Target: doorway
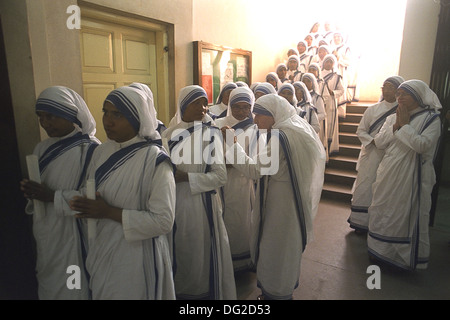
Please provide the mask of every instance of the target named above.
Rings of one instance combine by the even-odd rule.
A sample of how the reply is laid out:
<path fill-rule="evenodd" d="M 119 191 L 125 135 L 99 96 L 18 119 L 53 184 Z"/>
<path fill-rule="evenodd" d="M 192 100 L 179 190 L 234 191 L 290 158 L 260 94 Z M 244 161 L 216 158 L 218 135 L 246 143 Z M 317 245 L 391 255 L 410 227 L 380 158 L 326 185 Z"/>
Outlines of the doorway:
<path fill-rule="evenodd" d="M 0 300 L 37 300 L 37 281 L 35 275 L 35 256 L 34 242 L 32 234 L 32 217 L 25 214 L 26 201 L 20 189 L 19 183 L 23 176 L 21 171 L 13 108 L 3 35 L 2 26 L 0 16 L 0 98 L 2 115 L 0 129 L 0 148 L 1 158 L 0 175 L 2 179 L 0 191 Z"/>
<path fill-rule="evenodd" d="M 116 88 L 138 82 L 148 85 L 154 96 L 155 107 L 158 115 L 158 119 L 162 121 L 167 125 L 170 120 L 170 102 L 173 98 L 169 88 L 169 82 L 171 78 L 169 73 L 171 61 L 168 53 L 170 44 L 170 28 L 162 23 L 156 23 L 134 17 L 121 16 L 117 14 L 89 8 L 81 7 L 81 26 L 80 39 L 83 86 L 83 95 L 97 124 L 97 131 L 96 135 L 102 142 L 107 139 L 102 124 L 102 111 L 103 103 L 108 93 Z"/>

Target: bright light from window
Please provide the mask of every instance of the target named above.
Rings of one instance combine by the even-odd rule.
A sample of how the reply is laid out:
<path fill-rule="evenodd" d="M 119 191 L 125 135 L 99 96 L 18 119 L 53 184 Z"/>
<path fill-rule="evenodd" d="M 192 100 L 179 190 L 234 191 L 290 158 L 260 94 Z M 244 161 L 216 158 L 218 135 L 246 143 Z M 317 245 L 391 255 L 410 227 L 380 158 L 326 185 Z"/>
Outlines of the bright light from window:
<path fill-rule="evenodd" d="M 355 56 L 360 56 L 359 65 L 358 80 L 361 99 L 376 101 L 380 95 L 380 86 L 387 77 L 398 73 L 400 54 L 402 42 L 405 13 L 407 0 L 379 0 L 375 1 L 363 0 L 316 0 L 312 1 L 304 0 L 242 0 L 241 5 L 246 8 L 244 12 L 252 12 L 239 21 L 245 21 L 257 31 L 255 42 L 270 42 L 270 48 L 279 48 L 274 61 L 274 66 L 287 59 L 287 50 L 296 46 L 296 44 L 306 36 L 315 22 L 321 23 L 321 33 L 325 21 L 331 22 L 334 26 L 345 34 L 349 45 Z M 255 60 L 258 64 L 259 57 L 255 55 Z M 267 55 L 260 58 L 267 61 Z"/>

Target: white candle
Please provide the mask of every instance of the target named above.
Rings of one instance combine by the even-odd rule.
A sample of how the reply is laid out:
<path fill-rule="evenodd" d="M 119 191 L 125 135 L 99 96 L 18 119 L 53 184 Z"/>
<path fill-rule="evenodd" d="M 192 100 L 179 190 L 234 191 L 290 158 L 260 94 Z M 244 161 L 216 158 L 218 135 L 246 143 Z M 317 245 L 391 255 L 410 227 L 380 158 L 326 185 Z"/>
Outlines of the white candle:
<path fill-rule="evenodd" d="M 88 239 L 89 243 L 93 243 L 91 242 L 95 239 L 96 229 L 96 223 L 95 219 L 89 218 L 87 219 L 88 229 Z M 95 192 L 96 194 L 95 185 L 95 179 L 88 179 L 86 185 L 87 189 L 86 194 L 88 199 L 90 199 L 95 200 L 96 198 Z"/>
<path fill-rule="evenodd" d="M 41 178 L 40 174 L 38 158 L 36 155 L 32 154 L 33 155 L 27 155 L 26 158 L 28 172 L 29 176 L 29 180 L 39 183 L 41 183 Z M 41 218 L 45 216 L 45 205 L 42 201 L 34 199 L 33 198 L 34 212 L 37 218 Z"/>

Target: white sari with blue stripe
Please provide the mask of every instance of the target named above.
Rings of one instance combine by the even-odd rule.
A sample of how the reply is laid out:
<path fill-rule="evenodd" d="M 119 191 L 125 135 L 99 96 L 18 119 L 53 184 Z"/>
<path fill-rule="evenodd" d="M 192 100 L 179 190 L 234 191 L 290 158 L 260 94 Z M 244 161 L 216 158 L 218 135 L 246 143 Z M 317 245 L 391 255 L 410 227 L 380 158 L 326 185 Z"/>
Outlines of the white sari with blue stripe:
<path fill-rule="evenodd" d="M 220 131 L 200 122 L 193 122 L 187 123 L 182 121 L 163 132 L 163 141 L 168 141 L 167 147 L 178 170 L 188 173 L 189 182 L 181 182 L 176 184 L 176 215 L 173 233 L 174 267 L 175 290 L 178 299 L 223 299 L 227 300 L 236 299 L 236 289 L 228 237 L 223 219 L 223 207 L 219 190 L 226 182 L 227 178 L 225 163 L 222 158 L 221 163 L 213 163 L 208 167 L 203 156 L 210 150 L 214 150 L 222 155 L 222 136 Z M 189 158 L 183 163 L 178 163 L 183 149 L 192 151 Z M 171 135 L 176 129 L 186 133 L 189 129 L 190 134 L 180 141 L 175 134 Z M 205 131 L 208 138 L 204 141 L 198 140 Z M 210 137 L 214 137 L 212 143 Z M 201 152 L 196 154 L 195 150 Z"/>
<path fill-rule="evenodd" d="M 352 188 L 352 193 L 351 214 L 348 221 L 353 228 L 363 230 L 367 230 L 369 218 L 368 215 L 368 209 L 372 200 L 372 185 L 376 178 L 376 174 L 378 166 L 384 155 L 385 151 L 375 146 L 372 142 L 374 138 L 379 132 L 387 117 L 395 113 L 397 106 L 397 101 L 390 103 L 384 100 L 369 107 L 365 112 L 361 120 L 356 133 L 362 144 L 356 168 L 358 173 Z"/>
<path fill-rule="evenodd" d="M 227 168 L 227 182 L 223 188 L 223 194 L 225 210 L 224 211 L 224 220 L 228 233 L 234 268 L 235 271 L 242 271 L 252 268 L 252 263 L 250 253 L 250 240 L 252 225 L 254 221 L 253 212 L 255 197 L 255 181 L 247 177 L 236 169 L 231 166 Z M 250 149 L 252 146 L 255 150 L 256 144 L 257 126 L 253 123 L 253 119 L 248 118 L 242 121 L 238 121 L 231 114 L 229 116 L 216 120 L 216 125 L 221 128 L 225 126 L 229 126 L 233 128 L 239 140 L 248 137 L 245 148 L 247 154 L 251 154 Z M 256 152 L 252 151 L 253 155 Z"/>
<path fill-rule="evenodd" d="M 96 179 L 96 190 L 109 205 L 122 208 L 122 224 L 109 219 L 96 219 L 96 235 L 89 247 L 86 263 L 86 267 L 90 275 L 90 285 L 93 300 L 104 300 L 126 299 L 135 300 L 160 300 L 175 299 L 170 251 L 167 235 L 173 226 L 175 203 L 175 185 L 173 175 L 173 167 L 162 149 L 154 143 L 148 143 L 146 139 L 138 136 L 122 144 L 109 140 L 95 151 L 89 171 L 89 179 Z M 63 192 L 59 204 L 68 216 L 74 214 L 66 204 L 76 194 L 72 191 Z M 87 191 L 83 187 L 82 194 Z"/>
<path fill-rule="evenodd" d="M 326 70 L 322 70 L 322 76 L 324 83 L 322 90 L 322 95 L 324 99 L 325 106 L 327 118 L 327 131 L 326 135 L 328 144 L 328 151 L 329 155 L 339 152 L 339 127 L 338 104 L 340 97 L 344 95 L 345 89 L 342 82 L 342 77 L 335 72 L 333 72 Z M 335 94 L 332 97 L 329 91 L 330 90 Z"/>
<path fill-rule="evenodd" d="M 267 299 L 291 299 L 295 289 L 299 284 L 300 268 L 302 253 L 313 237 L 312 223 L 317 211 L 322 189 L 326 156 L 321 142 L 317 134 L 307 122 L 299 116 L 286 99 L 275 95 L 266 95 L 256 100 L 255 109 L 260 105 L 274 116 L 275 123 L 272 129 L 277 129 L 279 134 L 272 130 L 270 138 L 267 143 L 267 148 L 260 150 L 257 156 L 252 158 L 248 157 L 243 148 L 238 144 L 228 150 L 226 156 L 231 160 L 236 155 L 234 167 L 251 179 L 258 180 L 256 193 L 255 210 L 255 221 L 251 244 L 252 258 L 256 265 L 257 283 Z M 278 163 L 278 171 L 274 166 L 270 175 L 264 173 L 272 164 L 265 164 L 260 160 L 271 158 Z M 278 143 L 278 154 L 274 155 L 276 148 Z"/>
<path fill-rule="evenodd" d="M 373 185 L 373 196 L 372 203 L 369 209 L 369 223 L 368 246 L 369 253 L 386 262 L 407 270 L 413 270 L 417 268 L 426 268 L 428 263 L 430 248 L 428 227 L 431 204 L 431 194 L 435 181 L 435 174 L 433 164 L 435 152 L 441 129 L 441 124 L 436 112 L 432 109 L 421 110 L 411 116 L 410 123 L 393 133 L 393 126 L 396 120 L 396 114 L 389 116 L 376 139 L 376 145 L 380 148 L 385 148 L 385 154 L 378 168 L 376 181 Z"/>
<path fill-rule="evenodd" d="M 45 207 L 45 215 L 40 219 L 33 215 L 33 232 L 36 242 L 37 257 L 36 268 L 36 274 L 38 281 L 38 292 L 40 300 L 52 300 L 59 299 L 68 300 L 89 298 L 88 281 L 84 270 L 82 233 L 81 235 L 76 218 L 64 216 L 61 210 L 51 202 L 46 202 Z M 59 138 L 49 138 L 39 143 L 35 148 L 34 153 L 40 159 L 41 175 L 41 181 L 52 190 L 75 190 L 79 188 L 80 182 L 84 181 L 82 177 L 89 154 L 98 143 L 81 134 L 81 130 L 77 128 L 67 136 Z M 68 290 L 66 283 L 68 276 L 66 270 L 69 265 L 78 265 L 81 270 L 81 290 Z M 33 202 L 29 201 L 26 208 L 28 215 L 33 213 Z M 70 146 L 65 141 L 71 141 Z M 60 148 L 53 148 L 58 144 Z"/>

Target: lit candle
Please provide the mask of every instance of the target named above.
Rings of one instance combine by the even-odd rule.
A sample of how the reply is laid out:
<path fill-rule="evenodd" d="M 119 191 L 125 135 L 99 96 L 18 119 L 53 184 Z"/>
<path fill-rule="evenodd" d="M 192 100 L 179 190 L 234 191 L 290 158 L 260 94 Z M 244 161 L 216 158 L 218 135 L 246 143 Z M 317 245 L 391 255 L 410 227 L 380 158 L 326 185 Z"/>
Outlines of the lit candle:
<path fill-rule="evenodd" d="M 88 230 L 88 239 L 89 243 L 93 243 L 91 242 L 95 239 L 96 229 L 96 220 L 91 218 L 87 218 Z M 95 192 L 96 194 L 95 185 L 95 179 L 88 179 L 86 184 L 87 190 L 86 194 L 88 199 L 90 199 L 95 200 L 96 198 Z"/>
<path fill-rule="evenodd" d="M 26 158 L 28 172 L 29 176 L 29 180 L 39 183 L 41 183 L 41 178 L 40 174 L 38 158 L 37 156 L 33 154 L 34 155 L 27 155 Z M 38 219 L 43 218 L 45 215 L 45 205 L 42 201 L 35 199 L 33 199 L 34 211 L 34 213 Z"/>

